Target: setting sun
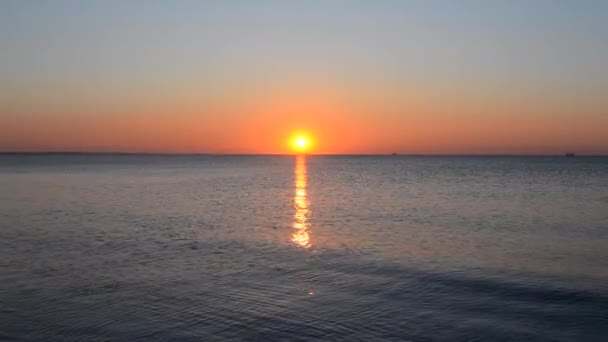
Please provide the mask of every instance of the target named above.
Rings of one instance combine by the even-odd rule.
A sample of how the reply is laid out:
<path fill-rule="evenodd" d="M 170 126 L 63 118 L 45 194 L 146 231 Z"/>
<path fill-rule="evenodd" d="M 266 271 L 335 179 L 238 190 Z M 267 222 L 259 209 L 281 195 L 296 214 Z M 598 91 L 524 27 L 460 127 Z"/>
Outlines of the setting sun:
<path fill-rule="evenodd" d="M 296 146 L 301 149 L 303 149 L 307 146 L 308 142 L 307 142 L 306 138 L 302 137 L 300 137 L 296 139 Z"/>
<path fill-rule="evenodd" d="M 309 150 L 312 144 L 312 142 L 310 138 L 306 135 L 298 134 L 293 137 L 290 142 L 292 149 L 296 152 L 301 153 L 305 152 Z"/>

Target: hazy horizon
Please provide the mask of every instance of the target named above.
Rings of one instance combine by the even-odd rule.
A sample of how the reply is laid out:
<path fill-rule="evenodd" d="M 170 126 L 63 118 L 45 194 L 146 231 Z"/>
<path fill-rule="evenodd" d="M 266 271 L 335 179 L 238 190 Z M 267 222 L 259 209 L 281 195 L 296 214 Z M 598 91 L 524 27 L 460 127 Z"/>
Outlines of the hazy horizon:
<path fill-rule="evenodd" d="M 0 151 L 0 155 L 42 155 L 46 154 L 87 155 L 140 155 L 144 156 L 148 155 L 153 156 L 251 156 L 296 156 L 300 155 L 315 156 L 381 156 L 392 157 L 409 156 L 414 157 L 418 156 L 423 157 L 562 157 L 566 155 L 572 154 L 579 157 L 607 157 L 608 154 L 581 154 L 569 151 L 560 154 L 556 153 L 552 154 L 548 153 L 509 154 L 510 153 L 483 154 L 477 153 L 455 153 L 449 154 L 433 153 L 399 153 L 395 152 L 381 153 L 295 153 L 291 152 L 281 153 L 224 153 L 202 152 L 148 152 L 126 151 L 47 151 L 42 150 L 38 151 Z"/>

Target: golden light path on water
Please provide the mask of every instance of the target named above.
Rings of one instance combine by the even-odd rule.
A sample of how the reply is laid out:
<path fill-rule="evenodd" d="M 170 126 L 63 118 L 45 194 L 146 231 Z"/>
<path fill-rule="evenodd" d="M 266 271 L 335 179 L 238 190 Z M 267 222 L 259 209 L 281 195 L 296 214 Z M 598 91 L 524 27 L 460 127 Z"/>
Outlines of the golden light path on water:
<path fill-rule="evenodd" d="M 311 243 L 308 220 L 309 212 L 309 203 L 307 195 L 307 180 L 306 155 L 299 155 L 296 157 L 295 176 L 295 185 L 294 206 L 295 210 L 293 226 L 294 230 L 291 237 L 293 243 L 303 248 L 311 248 Z"/>

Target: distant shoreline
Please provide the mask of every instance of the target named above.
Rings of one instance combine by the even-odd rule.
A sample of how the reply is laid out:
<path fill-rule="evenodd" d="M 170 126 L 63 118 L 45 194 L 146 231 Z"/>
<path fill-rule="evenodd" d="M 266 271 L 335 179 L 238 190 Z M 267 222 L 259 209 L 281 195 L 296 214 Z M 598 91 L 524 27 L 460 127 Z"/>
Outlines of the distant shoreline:
<path fill-rule="evenodd" d="M 5 151 L 0 153 L 0 156 L 6 156 L 25 155 L 34 156 L 38 155 L 43 156 L 51 155 L 82 156 L 88 155 L 89 156 L 173 156 L 177 157 L 182 156 L 293 156 L 298 154 L 273 154 L 269 153 L 265 154 L 253 153 L 174 153 L 152 152 L 89 152 L 67 151 L 42 151 L 38 152 L 30 151 Z M 382 154 L 317 154 L 311 153 L 305 155 L 316 156 L 335 156 L 358 157 L 389 157 L 393 158 L 404 157 L 569 157 L 565 154 L 406 154 L 408 153 L 392 155 L 392 153 Z M 608 157 L 608 154 L 576 154 L 576 157 Z"/>

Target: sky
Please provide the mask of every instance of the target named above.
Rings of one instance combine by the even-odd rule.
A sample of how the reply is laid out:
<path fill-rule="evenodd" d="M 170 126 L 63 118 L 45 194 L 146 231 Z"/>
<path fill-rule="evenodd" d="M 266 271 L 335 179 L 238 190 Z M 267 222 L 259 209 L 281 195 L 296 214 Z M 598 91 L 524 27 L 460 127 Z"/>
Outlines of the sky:
<path fill-rule="evenodd" d="M 333 154 L 401 153 L 406 154 L 608 154 L 608 1 L 545 1 L 502 0 L 486 1 L 313 0 L 121 1 L 54 1 L 4 0 L 0 2 L 0 151 L 67 151 L 193 153 L 290 153 L 289 138 L 300 131 L 315 140 L 310 153 Z"/>

